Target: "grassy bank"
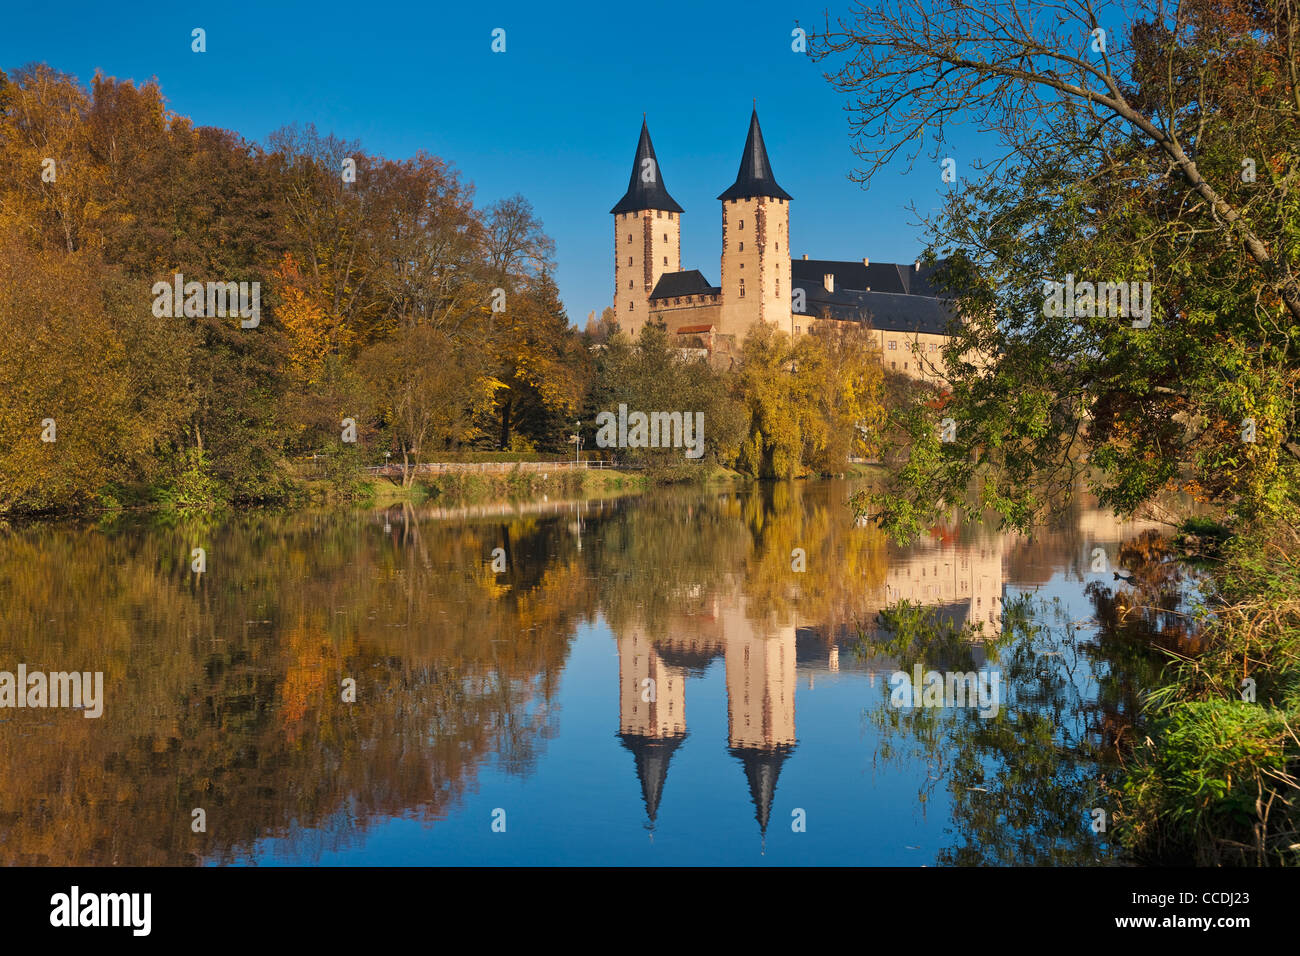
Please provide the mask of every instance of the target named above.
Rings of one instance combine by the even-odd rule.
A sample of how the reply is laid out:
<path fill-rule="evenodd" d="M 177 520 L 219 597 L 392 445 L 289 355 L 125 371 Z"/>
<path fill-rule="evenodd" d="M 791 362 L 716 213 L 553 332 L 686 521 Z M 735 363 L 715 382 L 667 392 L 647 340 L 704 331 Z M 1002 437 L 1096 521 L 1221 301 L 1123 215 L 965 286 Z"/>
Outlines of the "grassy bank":
<path fill-rule="evenodd" d="M 1167 682 L 1148 698 L 1146 738 L 1129 753 L 1115 820 L 1122 840 L 1138 862 L 1253 865 L 1300 864 L 1300 538 L 1293 520 L 1245 530 L 1220 546 L 1200 528 L 1192 543 L 1209 543 L 1215 583 L 1203 632 L 1203 651 L 1193 659 L 1176 661 L 1167 672 Z"/>
<path fill-rule="evenodd" d="M 652 478 L 642 473 L 610 470 L 539 472 L 516 469 L 505 473 L 450 473 L 419 478 L 408 487 L 385 477 L 363 477 L 350 481 L 310 480 L 303 483 L 308 501 L 314 504 L 346 503 L 379 507 L 402 502 L 452 504 L 475 503 L 490 500 L 520 500 L 573 497 L 577 498 L 616 495 L 643 491 L 652 484 Z"/>

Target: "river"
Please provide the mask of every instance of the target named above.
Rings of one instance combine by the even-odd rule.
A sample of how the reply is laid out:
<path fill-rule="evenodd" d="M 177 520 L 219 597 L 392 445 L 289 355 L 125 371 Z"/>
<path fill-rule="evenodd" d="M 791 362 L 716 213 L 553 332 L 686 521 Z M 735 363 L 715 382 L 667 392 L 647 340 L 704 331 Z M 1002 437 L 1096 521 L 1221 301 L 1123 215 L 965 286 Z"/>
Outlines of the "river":
<path fill-rule="evenodd" d="M 0 707 L 0 864 L 360 864 L 897 865 L 1122 863 L 1111 836 L 1113 756 L 1160 664 L 1154 645 L 1187 648 L 1183 574 L 1160 558 L 1159 526 L 1124 522 L 1083 502 L 1034 540 L 952 520 L 907 549 L 852 521 L 842 480 L 725 488 L 661 488 L 640 496 L 516 508 L 419 506 L 284 514 L 256 511 L 200 518 L 119 517 L 103 523 L 44 523 L 0 531 L 0 671 L 103 673 L 102 715 L 73 707 Z M 971 700 L 921 695 L 927 672 L 970 677 Z M 1118 566 L 1136 569 L 1132 583 L 1115 577 Z"/>

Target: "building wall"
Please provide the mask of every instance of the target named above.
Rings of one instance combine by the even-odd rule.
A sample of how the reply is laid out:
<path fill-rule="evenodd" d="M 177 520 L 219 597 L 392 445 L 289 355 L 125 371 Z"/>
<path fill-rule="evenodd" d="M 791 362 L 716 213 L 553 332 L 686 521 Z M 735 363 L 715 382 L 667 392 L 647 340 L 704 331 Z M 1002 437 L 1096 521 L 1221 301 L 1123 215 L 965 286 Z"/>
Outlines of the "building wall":
<path fill-rule="evenodd" d="M 629 733 L 649 737 L 665 737 L 686 733 L 685 708 L 685 675 L 663 663 L 643 629 L 633 626 L 617 638 L 619 670 L 620 733 Z M 654 694 L 647 694 L 646 679 L 653 681 Z M 645 701 L 646 696 L 654 697 L 652 701 Z"/>
<path fill-rule="evenodd" d="M 722 310 L 719 332 L 741 338 L 758 321 L 774 323 L 782 330 L 790 331 L 789 201 L 763 197 L 727 201 L 722 202 L 722 245 L 721 268 Z"/>
<path fill-rule="evenodd" d="M 647 321 L 649 295 L 663 273 L 681 271 L 680 233 L 681 214 L 659 210 L 643 210 L 615 215 L 615 313 L 620 326 L 634 336 Z"/>
<path fill-rule="evenodd" d="M 697 296 L 681 297 L 654 300 L 649 303 L 648 315 L 663 320 L 671 336 L 675 335 L 678 329 L 684 326 L 701 325 L 720 325 L 722 305 L 720 296 Z"/>
<path fill-rule="evenodd" d="M 946 377 L 946 366 L 943 359 L 942 350 L 948 340 L 947 336 L 936 334 L 873 330 L 873 334 L 881 351 L 881 360 L 884 367 L 916 379 L 941 383 Z"/>
<path fill-rule="evenodd" d="M 914 604 L 940 605 L 969 601 L 968 621 L 985 623 L 985 636 L 996 636 L 1001 633 L 1003 580 L 1003 543 L 1000 535 L 990 541 L 970 546 L 925 548 L 924 544 L 903 559 L 891 561 L 886 574 L 883 607 L 905 600 Z"/>

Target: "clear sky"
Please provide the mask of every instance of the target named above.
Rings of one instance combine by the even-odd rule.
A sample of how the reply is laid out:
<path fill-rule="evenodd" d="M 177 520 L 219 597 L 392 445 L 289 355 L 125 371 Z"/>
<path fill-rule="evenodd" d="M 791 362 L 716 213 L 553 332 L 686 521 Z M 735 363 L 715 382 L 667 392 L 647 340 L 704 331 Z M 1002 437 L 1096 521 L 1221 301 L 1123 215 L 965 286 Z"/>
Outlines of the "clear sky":
<path fill-rule="evenodd" d="M 281 125 L 310 122 L 383 156 L 402 159 L 423 148 L 456 164 L 483 204 L 519 191 L 531 201 L 557 245 L 558 281 L 571 321 L 579 323 L 612 302 L 612 207 L 626 189 L 642 115 L 646 113 L 666 187 L 683 208 L 683 268 L 699 268 L 711 283 L 719 282 L 720 208 L 716 198 L 735 178 L 754 98 L 777 180 L 792 196 L 791 252 L 821 258 L 911 262 L 923 244 L 907 205 L 929 213 L 944 189 L 937 166 L 923 155 L 909 175 L 904 164 L 882 172 L 866 191 L 846 178 L 854 165 L 843 101 L 808 58 L 791 51 L 791 29 L 819 25 L 827 0 L 750 0 L 744 3 L 648 2 L 398 4 L 321 1 L 311 3 L 215 2 L 118 4 L 8 0 L 0 34 L 0 69 L 41 61 L 88 82 L 97 69 L 117 78 L 158 79 L 170 108 L 199 124 L 229 128 L 256 142 Z M 207 53 L 191 52 L 191 29 L 206 29 Z M 506 53 L 491 52 L 492 30 L 506 29 Z M 831 14 L 846 12 L 849 0 L 831 1 Z M 946 150 L 966 169 L 968 158 L 956 147 Z"/>

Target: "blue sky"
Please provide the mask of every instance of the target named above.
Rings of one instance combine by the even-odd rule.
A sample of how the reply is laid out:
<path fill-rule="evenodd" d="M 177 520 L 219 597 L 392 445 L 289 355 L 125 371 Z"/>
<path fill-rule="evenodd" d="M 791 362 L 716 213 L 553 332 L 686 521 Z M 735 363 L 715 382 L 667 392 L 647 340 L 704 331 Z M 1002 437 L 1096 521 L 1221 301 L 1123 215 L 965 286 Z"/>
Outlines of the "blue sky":
<path fill-rule="evenodd" d="M 923 245 L 908 203 L 925 213 L 937 207 L 944 188 L 937 167 L 924 154 L 909 175 L 903 163 L 881 172 L 867 191 L 847 178 L 854 166 L 843 99 L 822 76 L 823 66 L 791 51 L 791 29 L 819 24 L 826 2 L 754 0 L 741 4 L 657 3 L 483 4 L 217 3 L 64 4 L 10 0 L 0 39 L 0 69 L 41 61 L 88 82 L 95 72 L 142 81 L 157 76 L 170 108 L 199 124 L 229 128 L 256 142 L 281 125 L 310 122 L 381 155 L 404 159 L 421 148 L 454 162 L 483 204 L 519 191 L 531 201 L 557 245 L 558 280 L 571 321 L 580 324 L 612 301 L 612 218 L 608 212 L 626 188 L 643 111 L 648 120 L 666 186 L 683 208 L 683 268 L 699 268 L 711 282 L 719 282 L 720 209 L 715 197 L 734 181 L 754 98 L 775 173 L 792 197 L 791 244 L 795 256 L 909 262 Z M 190 52 L 192 28 L 207 30 L 207 53 Z M 506 53 L 491 53 L 491 31 L 506 29 Z M 967 169 L 969 158 L 956 144 L 945 151 Z M 848 9 L 843 0 L 830 6 L 833 15 Z"/>

